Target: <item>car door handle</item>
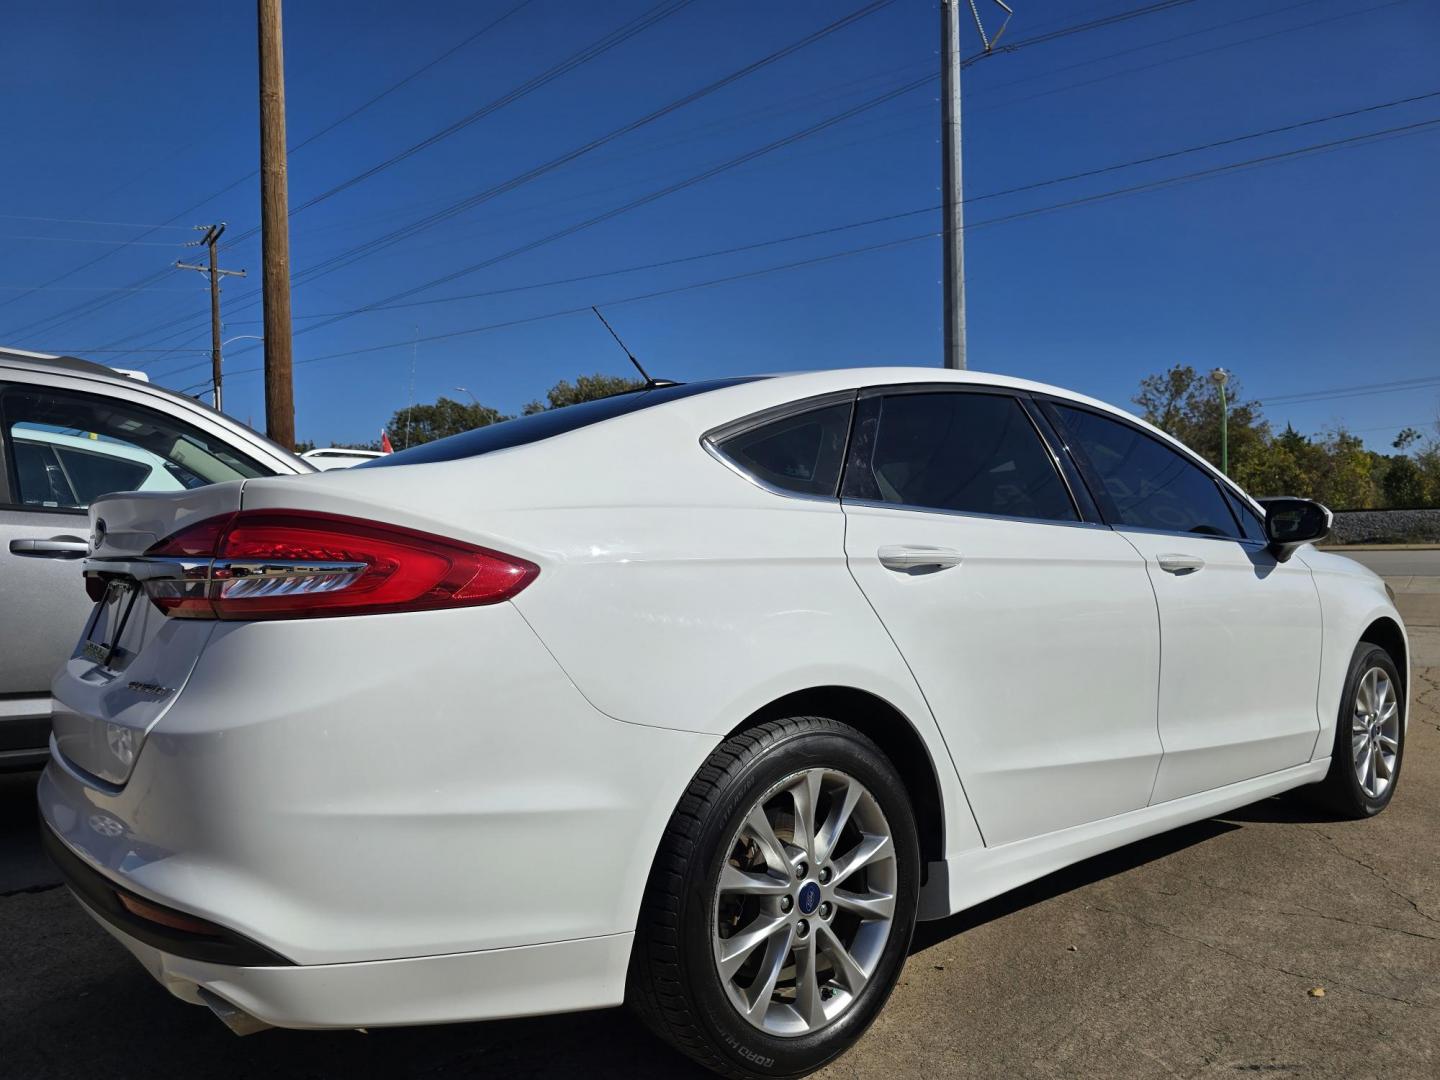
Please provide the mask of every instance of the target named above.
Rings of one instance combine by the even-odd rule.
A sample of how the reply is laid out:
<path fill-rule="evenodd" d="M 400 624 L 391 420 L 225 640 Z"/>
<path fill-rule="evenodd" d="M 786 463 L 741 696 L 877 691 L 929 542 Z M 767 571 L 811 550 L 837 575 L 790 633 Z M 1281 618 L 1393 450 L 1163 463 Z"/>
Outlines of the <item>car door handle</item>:
<path fill-rule="evenodd" d="M 1156 558 L 1161 569 L 1172 574 L 1183 575 L 1199 571 L 1204 567 L 1205 563 L 1202 557 L 1185 554 L 1159 554 Z"/>
<path fill-rule="evenodd" d="M 952 549 L 921 546 L 892 545 L 878 548 L 877 556 L 882 565 L 891 570 L 904 573 L 925 572 L 941 570 L 958 565 L 962 559 L 962 554 Z"/>
<path fill-rule="evenodd" d="M 46 539 L 30 538 L 15 539 L 10 541 L 9 549 L 12 554 L 27 557 L 62 559 L 72 559 L 83 558 L 89 554 L 89 545 L 87 541 L 78 537 L 62 535 Z"/>

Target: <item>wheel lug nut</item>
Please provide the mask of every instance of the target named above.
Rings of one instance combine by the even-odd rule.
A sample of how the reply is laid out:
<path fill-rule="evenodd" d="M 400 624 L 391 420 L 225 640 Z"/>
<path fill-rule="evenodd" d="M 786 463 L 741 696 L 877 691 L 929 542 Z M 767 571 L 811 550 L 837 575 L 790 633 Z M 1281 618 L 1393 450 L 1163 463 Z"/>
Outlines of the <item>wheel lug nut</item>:
<path fill-rule="evenodd" d="M 781 898 L 780 905 L 782 912 L 787 913 L 791 911 L 793 906 L 793 899 L 787 895 Z"/>
<path fill-rule="evenodd" d="M 827 901 L 822 903 L 819 908 L 819 913 L 822 919 L 829 920 L 833 912 L 833 907 L 831 903 Z"/>
<path fill-rule="evenodd" d="M 796 926 L 796 936 L 802 939 L 808 936 L 809 928 L 807 920 L 801 919 Z"/>
<path fill-rule="evenodd" d="M 802 861 L 795 868 L 795 876 L 802 879 L 808 875 L 808 865 Z"/>
<path fill-rule="evenodd" d="M 828 884 L 831 878 L 832 873 L 829 867 L 825 867 L 821 869 L 819 876 L 819 881 L 823 884 Z"/>

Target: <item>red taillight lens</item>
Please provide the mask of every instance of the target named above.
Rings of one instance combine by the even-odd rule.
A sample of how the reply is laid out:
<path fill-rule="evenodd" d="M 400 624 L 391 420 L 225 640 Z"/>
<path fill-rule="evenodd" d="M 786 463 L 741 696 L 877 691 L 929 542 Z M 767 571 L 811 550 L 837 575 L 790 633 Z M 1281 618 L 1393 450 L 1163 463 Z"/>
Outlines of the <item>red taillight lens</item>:
<path fill-rule="evenodd" d="M 170 615 L 241 620 L 332 616 L 420 610 L 496 603 L 513 597 L 539 573 L 538 567 L 526 560 L 404 528 L 335 515 L 295 511 L 244 511 L 194 525 L 156 545 L 147 555 L 212 559 L 202 578 L 175 578 L 146 585 L 154 602 Z"/>

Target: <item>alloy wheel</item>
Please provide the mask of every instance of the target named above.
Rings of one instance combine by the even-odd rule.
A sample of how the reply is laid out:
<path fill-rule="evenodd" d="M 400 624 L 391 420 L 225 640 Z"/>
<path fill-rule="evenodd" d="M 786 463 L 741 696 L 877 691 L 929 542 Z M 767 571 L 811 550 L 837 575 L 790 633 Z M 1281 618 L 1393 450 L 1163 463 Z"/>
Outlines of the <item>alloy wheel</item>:
<path fill-rule="evenodd" d="M 1385 670 L 1377 666 L 1367 669 L 1357 684 L 1352 709 L 1352 757 L 1356 777 L 1363 792 L 1370 799 L 1380 798 L 1390 786 L 1394 774 L 1400 739 L 1400 713 L 1398 699 L 1393 682 Z"/>
<path fill-rule="evenodd" d="M 749 810 L 726 848 L 714 899 L 712 930 L 714 961 L 731 1003 L 750 1024 L 773 1036 L 807 1035 L 837 1020 L 853 1005 L 873 973 L 893 928 L 897 879 L 895 847 L 889 824 L 876 800 L 861 782 L 837 770 L 814 768 L 791 775 L 769 789 Z"/>

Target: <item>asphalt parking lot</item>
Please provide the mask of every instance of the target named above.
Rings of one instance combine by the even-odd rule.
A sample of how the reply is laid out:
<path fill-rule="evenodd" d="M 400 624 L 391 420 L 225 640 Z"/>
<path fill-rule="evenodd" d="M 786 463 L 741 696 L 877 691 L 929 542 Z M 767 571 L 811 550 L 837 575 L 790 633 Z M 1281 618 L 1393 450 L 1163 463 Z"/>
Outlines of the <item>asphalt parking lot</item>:
<path fill-rule="evenodd" d="M 1440 667 L 1417 671 L 1407 754 L 1397 799 L 1382 817 L 1368 822 L 1336 822 L 1293 799 L 1274 799 L 1093 859 L 941 923 L 922 924 L 899 989 L 862 1043 L 821 1076 L 1051 1077 L 1286 1076 L 1434 1078 L 1440 1068 Z M 226 1077 L 584 1075 L 633 1078 L 701 1075 L 618 1010 L 520 1021 L 361 1033 L 267 1032 L 239 1040 L 205 1011 L 173 1000 L 59 888 L 36 846 L 31 776 L 0 777 L 0 1077 Z"/>

